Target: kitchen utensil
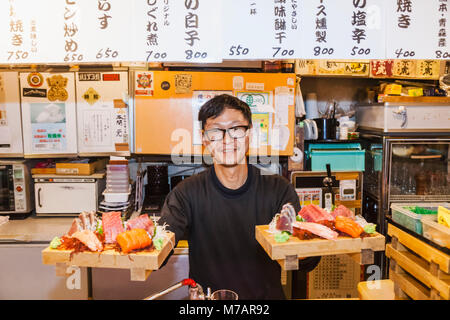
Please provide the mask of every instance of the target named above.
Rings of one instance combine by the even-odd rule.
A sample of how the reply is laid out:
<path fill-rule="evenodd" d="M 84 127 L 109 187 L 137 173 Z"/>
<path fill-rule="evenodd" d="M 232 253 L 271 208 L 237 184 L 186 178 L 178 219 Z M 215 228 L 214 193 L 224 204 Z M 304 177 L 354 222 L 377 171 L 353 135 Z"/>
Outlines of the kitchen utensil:
<path fill-rule="evenodd" d="M 336 128 L 339 124 L 339 123 L 336 119 L 332 118 L 316 118 L 314 120 L 317 125 L 318 137 L 319 140 L 327 140 L 336 139 Z"/>
<path fill-rule="evenodd" d="M 318 118 L 319 116 L 318 106 L 317 97 L 316 93 L 308 93 L 306 96 L 306 102 L 305 106 L 306 110 L 306 119 L 311 119 Z"/>

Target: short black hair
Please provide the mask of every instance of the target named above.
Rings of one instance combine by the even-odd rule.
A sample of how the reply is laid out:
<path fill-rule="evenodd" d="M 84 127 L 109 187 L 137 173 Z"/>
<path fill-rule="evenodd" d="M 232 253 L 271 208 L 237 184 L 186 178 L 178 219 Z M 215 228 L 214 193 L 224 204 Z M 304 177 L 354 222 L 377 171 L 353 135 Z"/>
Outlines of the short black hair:
<path fill-rule="evenodd" d="M 251 111 L 249 105 L 236 97 L 226 94 L 223 94 L 216 96 L 203 104 L 198 114 L 198 119 L 202 124 L 202 128 L 204 129 L 207 119 L 211 118 L 215 118 L 219 116 L 226 108 L 233 109 L 241 111 L 250 126 L 252 125 L 251 116 Z"/>

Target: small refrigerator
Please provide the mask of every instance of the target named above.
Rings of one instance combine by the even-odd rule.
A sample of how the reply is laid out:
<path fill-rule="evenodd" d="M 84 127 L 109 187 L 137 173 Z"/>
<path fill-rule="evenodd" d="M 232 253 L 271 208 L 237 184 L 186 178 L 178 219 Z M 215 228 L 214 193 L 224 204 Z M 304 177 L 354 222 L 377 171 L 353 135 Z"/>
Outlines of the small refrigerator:
<path fill-rule="evenodd" d="M 448 202 L 450 198 L 450 103 L 445 101 L 440 103 L 431 102 L 425 103 L 391 103 L 363 106 L 357 108 L 357 120 L 361 134 L 361 142 L 366 152 L 363 191 L 363 215 L 367 221 L 377 224 L 377 232 L 387 235 L 387 225 L 391 218 L 391 203 L 431 203 Z M 383 254 L 376 254 L 375 261 L 381 268 L 383 277 L 387 276 L 388 265 Z M 371 122 L 364 120 L 370 118 L 370 114 L 375 121 Z M 439 120 L 434 119 L 439 116 Z"/>
<path fill-rule="evenodd" d="M 98 156 L 107 155 L 130 156 L 130 131 L 128 88 L 128 71 L 112 71 L 84 70 L 75 73 L 76 80 L 77 116 L 78 152 L 80 156 Z"/>
<path fill-rule="evenodd" d="M 75 84 L 74 72 L 57 73 L 36 72 L 20 72 L 20 89 L 23 131 L 24 151 L 24 156 L 29 158 L 56 157 L 69 157 L 77 155 L 76 109 Z"/>
<path fill-rule="evenodd" d="M 23 157 L 22 127 L 20 106 L 19 81 L 18 72 L 0 72 L 0 153 L 1 157 Z"/>

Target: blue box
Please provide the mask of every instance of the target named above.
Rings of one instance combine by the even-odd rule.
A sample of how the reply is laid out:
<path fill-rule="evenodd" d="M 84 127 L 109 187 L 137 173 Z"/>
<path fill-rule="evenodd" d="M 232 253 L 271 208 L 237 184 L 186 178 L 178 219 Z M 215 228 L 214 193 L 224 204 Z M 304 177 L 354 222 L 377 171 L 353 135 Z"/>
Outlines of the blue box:
<path fill-rule="evenodd" d="M 308 155 L 311 160 L 311 171 L 326 171 L 326 164 L 330 164 L 331 171 L 365 171 L 365 150 L 362 150 L 360 143 L 340 143 L 336 144 L 330 143 L 326 144 L 310 144 L 308 148 Z"/>

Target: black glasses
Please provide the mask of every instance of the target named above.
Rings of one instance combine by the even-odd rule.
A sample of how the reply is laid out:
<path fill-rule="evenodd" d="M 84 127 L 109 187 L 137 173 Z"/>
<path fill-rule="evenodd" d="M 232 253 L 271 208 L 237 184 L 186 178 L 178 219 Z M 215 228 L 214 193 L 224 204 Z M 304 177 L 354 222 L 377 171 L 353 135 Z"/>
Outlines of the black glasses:
<path fill-rule="evenodd" d="M 232 139 L 236 139 L 241 138 L 245 136 L 247 131 L 249 128 L 249 126 L 236 126 L 227 129 L 213 128 L 215 129 L 205 130 L 204 132 L 206 136 L 209 141 L 219 141 L 223 139 L 224 139 L 226 131 Z"/>

